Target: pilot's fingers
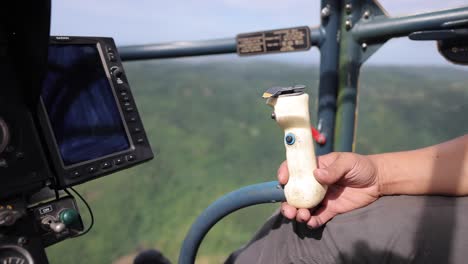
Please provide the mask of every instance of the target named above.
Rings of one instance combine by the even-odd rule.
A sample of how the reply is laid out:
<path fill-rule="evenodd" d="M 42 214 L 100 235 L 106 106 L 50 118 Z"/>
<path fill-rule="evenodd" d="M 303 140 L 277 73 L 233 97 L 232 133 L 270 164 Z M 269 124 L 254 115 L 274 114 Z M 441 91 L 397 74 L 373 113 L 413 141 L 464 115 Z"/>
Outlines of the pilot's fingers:
<path fill-rule="evenodd" d="M 297 209 L 294 207 L 290 205 L 286 202 L 283 202 L 281 205 L 281 213 L 287 218 L 291 220 L 295 218 L 297 213 Z"/>
<path fill-rule="evenodd" d="M 297 212 L 296 217 L 296 221 L 302 223 L 304 222 L 308 222 L 311 216 L 310 210 L 308 209 L 298 209 Z"/>
<path fill-rule="evenodd" d="M 287 165 L 287 161 L 284 161 L 280 166 L 277 173 L 277 177 L 280 184 L 285 185 L 288 181 L 289 177 L 289 173 Z"/>

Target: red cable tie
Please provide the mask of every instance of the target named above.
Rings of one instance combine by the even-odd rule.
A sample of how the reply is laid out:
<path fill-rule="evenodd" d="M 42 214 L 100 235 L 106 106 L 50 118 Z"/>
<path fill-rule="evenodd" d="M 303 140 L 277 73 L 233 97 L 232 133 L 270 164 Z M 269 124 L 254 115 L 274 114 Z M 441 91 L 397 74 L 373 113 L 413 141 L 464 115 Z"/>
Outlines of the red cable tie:
<path fill-rule="evenodd" d="M 324 135 L 317 130 L 317 129 L 313 127 L 311 128 L 313 140 L 314 139 L 317 143 L 322 145 L 326 143 L 326 139 L 325 135 Z"/>

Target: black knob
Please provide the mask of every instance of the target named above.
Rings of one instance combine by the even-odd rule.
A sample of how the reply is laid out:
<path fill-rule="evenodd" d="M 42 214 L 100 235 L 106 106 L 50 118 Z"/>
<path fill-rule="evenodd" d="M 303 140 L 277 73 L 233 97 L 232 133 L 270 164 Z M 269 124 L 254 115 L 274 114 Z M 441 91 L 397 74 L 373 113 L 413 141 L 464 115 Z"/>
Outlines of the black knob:
<path fill-rule="evenodd" d="M 272 112 L 271 117 L 271 119 L 276 120 L 276 116 L 275 112 Z"/>
<path fill-rule="evenodd" d="M 9 143 L 10 138 L 10 134 L 9 129 L 6 123 L 2 117 L 0 117 L 0 155 L 5 150 Z"/>
<path fill-rule="evenodd" d="M 17 220 L 22 217 L 22 213 L 20 211 L 16 210 L 15 210 L 11 207 L 4 207 L 0 209 L 0 227 L 3 226 L 11 226 L 16 223 Z"/>
<path fill-rule="evenodd" d="M 118 67 L 117 66 L 113 66 L 113 68 L 112 66 L 110 70 L 112 74 L 112 75 L 118 78 L 119 78 L 123 75 L 123 71 Z"/>

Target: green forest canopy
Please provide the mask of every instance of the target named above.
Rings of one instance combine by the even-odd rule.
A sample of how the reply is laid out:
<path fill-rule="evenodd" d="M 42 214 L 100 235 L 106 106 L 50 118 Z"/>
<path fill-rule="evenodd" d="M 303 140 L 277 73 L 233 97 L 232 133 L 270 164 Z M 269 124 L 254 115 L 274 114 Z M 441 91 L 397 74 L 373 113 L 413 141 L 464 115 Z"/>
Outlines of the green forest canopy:
<path fill-rule="evenodd" d="M 274 180 L 277 167 L 285 157 L 282 141 L 282 132 L 270 118 L 271 110 L 260 96 L 265 89 L 277 85 L 305 84 L 311 97 L 311 111 L 315 113 L 318 82 L 318 68 L 276 63 L 230 63 L 224 62 L 202 63 L 187 63 L 169 60 L 155 62 L 134 62 L 125 64 L 127 74 L 153 148 L 157 155 L 154 160 L 145 164 L 83 185 L 79 187 L 92 206 L 96 217 L 95 227 L 88 235 L 61 243 L 48 249 L 51 263 L 131 263 L 133 255 L 143 248 L 158 248 L 175 263 L 183 239 L 195 218 L 215 199 L 233 190 L 249 184 Z M 368 67 L 363 70 L 360 85 L 356 151 L 363 154 L 410 149 L 425 146 L 449 139 L 468 132 L 468 78 L 465 72 L 447 68 L 425 67 Z M 215 227 L 205 239 L 200 251 L 200 263 L 220 263 L 234 250 L 246 242 L 278 205 L 264 205 L 242 210 L 230 216 Z M 86 210 L 82 208 L 86 222 Z"/>

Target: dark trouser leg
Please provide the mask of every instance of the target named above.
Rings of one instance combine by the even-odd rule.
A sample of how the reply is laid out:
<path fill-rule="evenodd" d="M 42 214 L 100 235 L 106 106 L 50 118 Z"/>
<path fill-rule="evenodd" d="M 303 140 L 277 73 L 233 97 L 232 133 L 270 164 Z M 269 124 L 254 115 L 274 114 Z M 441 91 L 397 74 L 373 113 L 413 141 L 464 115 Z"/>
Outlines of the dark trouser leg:
<path fill-rule="evenodd" d="M 468 263 L 468 197 L 455 198 L 436 196 L 395 196 L 381 198 L 369 206 L 344 214 L 337 216 L 322 228 L 314 230 L 308 230 L 304 225 L 286 220 L 280 215 L 273 216 L 267 222 L 247 245 L 232 254 L 225 263 L 267 263 L 271 264 L 302 263 Z"/>

